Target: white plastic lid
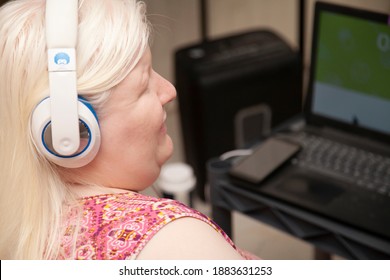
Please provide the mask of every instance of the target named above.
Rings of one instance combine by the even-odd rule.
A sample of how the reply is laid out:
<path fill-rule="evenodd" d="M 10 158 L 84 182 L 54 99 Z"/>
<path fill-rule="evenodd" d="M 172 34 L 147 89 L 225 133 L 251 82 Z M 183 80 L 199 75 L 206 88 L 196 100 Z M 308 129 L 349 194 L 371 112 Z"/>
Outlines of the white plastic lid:
<path fill-rule="evenodd" d="M 192 168 L 188 165 L 184 163 L 169 163 L 163 166 L 159 177 L 157 180 L 156 184 L 162 191 L 173 194 L 192 191 L 191 190 L 195 187 L 196 179 L 194 176 Z"/>

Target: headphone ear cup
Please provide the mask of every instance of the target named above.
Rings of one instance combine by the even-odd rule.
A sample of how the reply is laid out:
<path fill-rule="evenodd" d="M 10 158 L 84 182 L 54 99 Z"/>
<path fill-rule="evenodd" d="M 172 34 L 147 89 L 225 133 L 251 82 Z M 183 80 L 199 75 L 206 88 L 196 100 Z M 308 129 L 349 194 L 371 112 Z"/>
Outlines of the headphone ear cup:
<path fill-rule="evenodd" d="M 32 114 L 31 121 L 31 132 L 34 144 L 40 153 L 44 155 L 47 159 L 60 166 L 71 168 L 77 168 L 86 165 L 94 159 L 100 147 L 101 137 L 97 115 L 90 103 L 86 100 L 79 97 L 78 102 L 79 121 L 80 141 L 80 146 L 78 150 L 75 154 L 68 156 L 61 155 L 53 148 L 51 134 L 50 101 L 49 97 L 43 100 L 37 105 Z"/>

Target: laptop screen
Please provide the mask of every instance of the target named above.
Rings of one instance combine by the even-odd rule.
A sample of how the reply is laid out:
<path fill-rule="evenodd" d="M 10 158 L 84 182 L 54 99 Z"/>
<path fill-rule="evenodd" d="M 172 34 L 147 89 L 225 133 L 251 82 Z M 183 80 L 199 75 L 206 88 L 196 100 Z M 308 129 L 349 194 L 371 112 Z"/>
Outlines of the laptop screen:
<path fill-rule="evenodd" d="M 315 25 L 313 40 L 312 68 L 311 79 L 311 114 L 345 124 L 356 128 L 360 128 L 385 134 L 390 134 L 390 29 L 386 15 L 346 8 L 337 8 L 318 2 L 316 6 Z"/>

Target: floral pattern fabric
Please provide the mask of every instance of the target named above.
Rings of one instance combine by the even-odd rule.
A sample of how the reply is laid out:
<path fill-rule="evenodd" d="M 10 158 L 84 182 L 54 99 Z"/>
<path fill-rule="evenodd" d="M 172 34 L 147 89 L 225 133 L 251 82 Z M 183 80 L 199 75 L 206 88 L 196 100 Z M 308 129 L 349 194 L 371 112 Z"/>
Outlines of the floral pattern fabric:
<path fill-rule="evenodd" d="M 65 232 L 61 245 L 62 250 L 61 259 L 111 259 L 116 260 L 131 259 L 135 259 L 149 241 L 162 227 L 175 220 L 184 217 L 192 217 L 204 221 L 217 231 L 236 249 L 230 238 L 209 218 L 203 214 L 175 200 L 155 198 L 136 193 L 123 193 L 119 194 L 110 194 L 87 197 L 80 200 L 82 207 L 81 213 L 71 209 L 65 223 Z M 75 241 L 72 234 L 77 231 L 78 233 Z"/>

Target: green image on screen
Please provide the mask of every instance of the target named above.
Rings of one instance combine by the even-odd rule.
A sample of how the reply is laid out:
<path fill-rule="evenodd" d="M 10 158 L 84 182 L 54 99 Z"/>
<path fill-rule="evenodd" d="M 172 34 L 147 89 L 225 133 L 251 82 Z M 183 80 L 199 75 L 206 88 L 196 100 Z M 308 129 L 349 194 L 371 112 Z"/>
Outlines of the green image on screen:
<path fill-rule="evenodd" d="M 342 16 L 328 12 L 321 13 L 320 24 L 320 35 L 317 56 L 316 74 L 315 79 L 320 82 L 336 86 L 385 99 L 390 99 L 390 29 L 387 25 L 346 16 Z"/>

